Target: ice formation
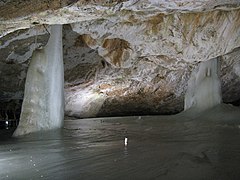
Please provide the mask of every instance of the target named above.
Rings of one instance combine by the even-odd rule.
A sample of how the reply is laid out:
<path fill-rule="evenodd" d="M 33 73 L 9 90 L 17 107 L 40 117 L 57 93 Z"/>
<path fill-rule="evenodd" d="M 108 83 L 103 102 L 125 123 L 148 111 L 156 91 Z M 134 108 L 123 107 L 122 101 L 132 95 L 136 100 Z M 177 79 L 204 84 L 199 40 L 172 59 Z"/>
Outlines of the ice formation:
<path fill-rule="evenodd" d="M 20 123 L 13 136 L 17 136 L 41 130 L 45 130 L 57 128 L 61 127 L 63 123 L 64 113 L 64 75 L 63 66 L 62 43 L 62 25 L 51 25 L 51 34 L 48 42 L 45 48 L 38 50 L 36 50 L 33 54 L 29 67 L 26 80 L 24 98 L 20 120 Z"/>
<path fill-rule="evenodd" d="M 218 64 L 218 60 L 219 59 L 215 58 L 205 62 L 201 62 L 197 68 L 193 71 L 189 80 L 188 85 L 187 91 L 185 97 L 185 103 L 184 108 L 185 110 L 190 109 L 190 108 L 200 112 L 211 108 L 221 103 L 222 99 L 221 94 L 221 85 L 220 81 L 218 77 L 219 71 Z"/>

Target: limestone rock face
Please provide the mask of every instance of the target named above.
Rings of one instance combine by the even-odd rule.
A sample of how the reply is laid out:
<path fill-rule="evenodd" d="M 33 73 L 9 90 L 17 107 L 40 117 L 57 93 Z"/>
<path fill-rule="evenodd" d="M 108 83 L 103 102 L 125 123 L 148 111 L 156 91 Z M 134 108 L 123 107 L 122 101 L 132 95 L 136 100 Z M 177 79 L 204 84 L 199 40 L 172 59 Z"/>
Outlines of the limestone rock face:
<path fill-rule="evenodd" d="M 98 1 L 72 0 L 44 2 L 40 7 L 33 6 L 34 1 L 19 1 L 19 6 L 12 0 L 6 0 L 0 4 L 0 22 L 0 72 L 2 76 L 0 87 L 0 98 L 6 99 L 22 98 L 24 90 L 24 83 L 29 62 L 34 50 L 45 46 L 49 38 L 48 25 L 53 24 L 64 24 L 63 29 L 63 54 L 65 73 L 65 115 L 69 116 L 84 117 L 107 116 L 142 114 L 174 114 L 184 109 L 184 98 L 191 73 L 197 67 L 200 62 L 218 58 L 220 62 L 220 76 L 223 102 L 238 104 L 240 88 L 240 66 L 239 61 L 240 49 L 240 4 L 238 0 L 225 1 L 221 0 L 206 0 L 193 1 L 180 0 L 172 1 L 152 0 Z M 14 10 L 17 6 L 30 10 L 23 12 Z M 10 8 L 14 13 L 8 15 L 3 13 Z"/>
<path fill-rule="evenodd" d="M 24 87 L 29 60 L 32 56 L 34 50 L 41 47 L 45 46 L 48 40 L 49 36 L 46 30 L 43 26 L 36 26 L 35 28 L 24 30 L 19 30 L 13 33 L 7 35 L 0 39 L 0 56 L 1 54 L 0 63 L 0 71 L 1 77 L 0 82 L 1 80 L 0 87 L 0 99 L 22 99 L 23 97 Z"/>
<path fill-rule="evenodd" d="M 65 114 L 69 116 L 83 117 L 106 116 L 140 114 L 169 114 L 176 113 L 183 110 L 184 93 L 186 88 L 188 78 L 194 65 L 189 66 L 189 63 L 174 63 L 175 60 L 164 56 L 148 57 L 139 57 L 131 67 L 125 68 L 119 66 L 101 56 L 97 51 L 89 47 L 96 47 L 97 42 L 88 36 L 84 35 L 80 35 L 72 30 L 70 26 L 65 26 L 64 42 L 64 47 L 65 79 L 65 97 L 66 105 Z M 123 42 L 114 39 L 112 46 L 108 45 L 109 49 L 114 47 L 114 43 L 120 44 Z"/>
<path fill-rule="evenodd" d="M 125 42 L 125 50 L 130 49 L 134 52 L 136 52 L 138 57 L 163 55 L 171 58 L 175 58 L 178 61 L 183 60 L 187 62 L 204 61 L 230 52 L 240 44 L 240 39 L 239 35 L 240 31 L 240 10 L 224 11 L 215 10 L 217 11 L 205 12 L 174 13 L 170 14 L 157 13 L 152 15 L 142 15 L 137 13 L 127 12 L 122 15 L 121 18 L 115 17 L 107 19 L 82 22 L 72 24 L 73 30 L 79 33 L 88 34 L 92 35 L 92 38 L 100 40 L 99 45 L 100 46 L 99 53 L 100 55 L 102 47 L 112 38 L 112 42 L 117 38 L 124 42 Z M 132 63 L 136 58 L 136 54 L 132 53 L 127 57 Z M 114 59 L 110 53 L 108 58 Z M 122 52 L 119 48 L 116 52 Z M 103 54 L 106 56 L 107 53 Z"/>
<path fill-rule="evenodd" d="M 240 64 L 240 48 L 238 48 L 234 50 L 234 51 L 223 56 L 222 55 L 221 64 L 221 76 L 222 92 L 223 102 L 230 103 L 232 103 L 236 105 L 240 105 L 240 99 L 239 95 L 240 89 L 240 73 L 239 75 L 240 69 L 239 70 Z"/>

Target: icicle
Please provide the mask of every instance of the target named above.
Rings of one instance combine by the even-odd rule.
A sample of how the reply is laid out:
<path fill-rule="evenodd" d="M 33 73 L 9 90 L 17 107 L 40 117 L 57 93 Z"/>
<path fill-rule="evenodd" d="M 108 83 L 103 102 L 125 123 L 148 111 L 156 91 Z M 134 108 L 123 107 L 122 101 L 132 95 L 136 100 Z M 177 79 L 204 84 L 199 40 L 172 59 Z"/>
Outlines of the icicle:
<path fill-rule="evenodd" d="M 221 95 L 221 86 L 220 81 L 218 77 L 218 62 L 217 58 L 204 62 L 201 62 L 196 70 L 193 71 L 188 83 L 188 88 L 185 97 L 185 105 L 184 109 L 186 110 L 192 108 L 193 108 L 198 111 L 202 111 L 208 109 L 217 105 L 221 103 L 222 100 Z"/>
<path fill-rule="evenodd" d="M 15 132 L 14 131 L 14 136 L 17 136 L 41 130 L 46 130 L 50 129 L 59 128 L 62 126 L 64 113 L 64 97 L 63 88 L 64 78 L 62 50 L 62 25 L 53 25 L 51 28 L 51 34 L 48 42 L 45 48 L 38 50 L 34 52 L 28 69 L 25 87 L 24 99 L 22 109 L 19 126 Z"/>

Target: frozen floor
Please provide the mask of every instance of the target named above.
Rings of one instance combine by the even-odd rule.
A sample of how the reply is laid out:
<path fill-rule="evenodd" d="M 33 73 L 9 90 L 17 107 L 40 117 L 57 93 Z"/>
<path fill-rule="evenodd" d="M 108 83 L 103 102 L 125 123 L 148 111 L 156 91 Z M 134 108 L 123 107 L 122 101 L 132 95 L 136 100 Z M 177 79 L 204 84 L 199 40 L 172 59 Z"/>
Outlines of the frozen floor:
<path fill-rule="evenodd" d="M 65 121 L 65 128 L 61 131 L 37 133 L 20 138 L 6 138 L 6 132 L 1 131 L 0 152 L 0 179 L 92 179 L 185 179 L 208 179 L 213 180 L 240 179 L 240 109 L 225 105 L 222 105 L 202 114 L 191 116 L 190 113 L 184 113 L 174 116 L 150 116 L 140 117 L 106 118 L 75 120 L 69 120 Z M 124 138 L 128 136 L 129 142 L 127 147 L 124 146 Z"/>

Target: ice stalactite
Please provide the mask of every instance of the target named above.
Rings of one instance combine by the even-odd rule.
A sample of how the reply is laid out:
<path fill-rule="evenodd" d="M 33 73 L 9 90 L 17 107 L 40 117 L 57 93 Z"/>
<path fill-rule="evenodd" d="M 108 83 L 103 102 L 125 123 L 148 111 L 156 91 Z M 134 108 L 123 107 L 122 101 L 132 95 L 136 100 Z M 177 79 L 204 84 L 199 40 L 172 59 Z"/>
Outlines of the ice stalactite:
<path fill-rule="evenodd" d="M 205 62 L 201 62 L 197 68 L 193 71 L 190 78 L 188 82 L 188 86 L 187 91 L 185 97 L 185 102 L 184 109 L 186 110 L 191 108 L 192 109 L 199 112 L 209 109 L 221 103 L 222 102 L 221 89 L 221 84 L 218 76 L 219 72 L 218 58 L 215 58 Z"/>
<path fill-rule="evenodd" d="M 18 127 L 14 133 L 14 136 L 22 135 L 37 131 L 44 130 L 59 128 L 63 125 L 64 111 L 64 71 L 63 66 L 62 43 L 62 25 L 51 25 L 51 34 L 49 40 L 47 44 L 43 49 L 37 50 L 34 52 L 28 69 L 25 87 L 24 99 L 21 112 L 20 123 Z"/>

